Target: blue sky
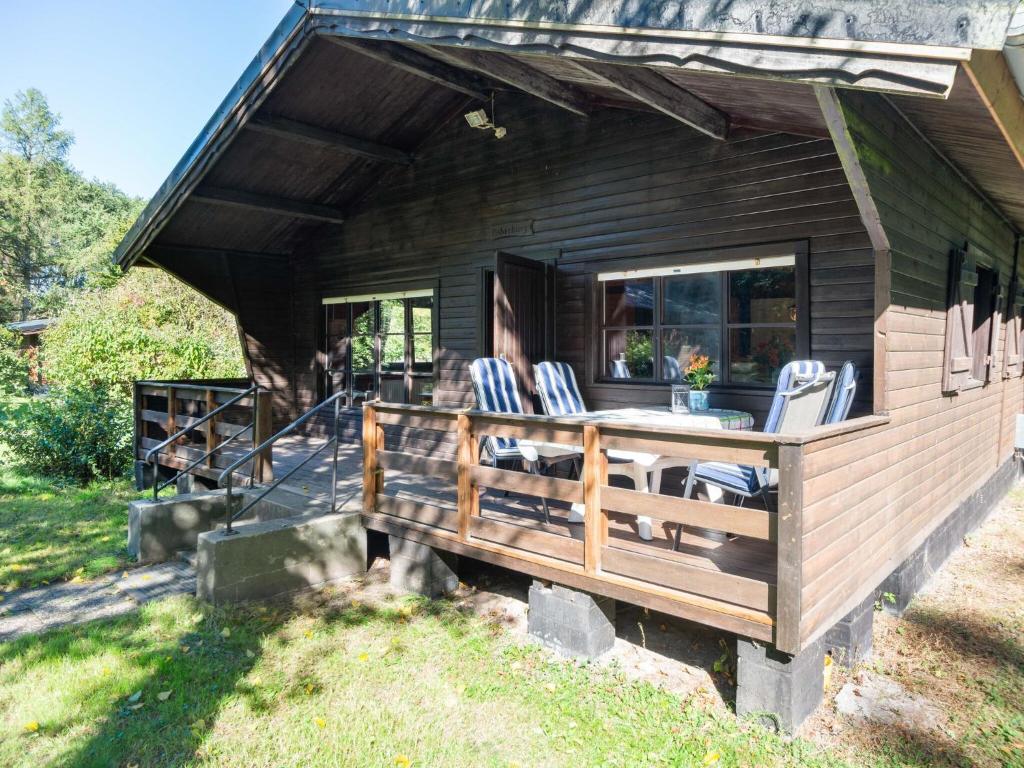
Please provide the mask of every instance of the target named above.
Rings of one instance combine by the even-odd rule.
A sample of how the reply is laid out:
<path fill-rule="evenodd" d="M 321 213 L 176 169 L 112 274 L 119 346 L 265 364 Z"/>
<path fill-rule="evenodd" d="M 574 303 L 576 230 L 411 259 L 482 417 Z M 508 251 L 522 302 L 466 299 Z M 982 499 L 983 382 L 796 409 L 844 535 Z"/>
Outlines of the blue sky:
<path fill-rule="evenodd" d="M 113 182 L 128 193 L 147 198 L 152 195 L 288 9 L 290 0 L 49 0 L 0 0 L 0 102 L 31 86 L 41 90 L 76 138 L 70 161 L 86 175 Z"/>

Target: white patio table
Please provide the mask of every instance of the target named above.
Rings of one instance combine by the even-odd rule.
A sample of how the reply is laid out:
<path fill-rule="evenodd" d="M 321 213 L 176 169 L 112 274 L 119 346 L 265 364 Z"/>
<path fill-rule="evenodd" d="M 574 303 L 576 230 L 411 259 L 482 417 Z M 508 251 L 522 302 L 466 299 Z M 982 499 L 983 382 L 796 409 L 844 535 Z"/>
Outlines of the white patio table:
<path fill-rule="evenodd" d="M 669 407 L 629 408 L 594 411 L 559 418 L 567 420 L 587 421 L 620 425 L 636 425 L 654 428 L 673 427 L 679 428 L 749 430 L 753 428 L 753 415 L 743 411 L 715 409 L 687 414 L 673 413 Z M 692 465 L 696 457 L 670 457 L 634 451 L 612 449 L 607 451 L 609 473 L 630 478 L 636 490 L 644 493 L 660 491 L 662 473 L 665 469 Z M 520 440 L 519 446 L 529 452 L 535 451 L 539 456 L 560 455 L 575 452 L 582 453 L 582 447 Z M 638 535 L 645 540 L 653 539 L 651 518 L 638 515 Z M 569 522 L 579 523 L 584 521 L 584 508 L 582 504 L 573 504 L 568 518 Z"/>

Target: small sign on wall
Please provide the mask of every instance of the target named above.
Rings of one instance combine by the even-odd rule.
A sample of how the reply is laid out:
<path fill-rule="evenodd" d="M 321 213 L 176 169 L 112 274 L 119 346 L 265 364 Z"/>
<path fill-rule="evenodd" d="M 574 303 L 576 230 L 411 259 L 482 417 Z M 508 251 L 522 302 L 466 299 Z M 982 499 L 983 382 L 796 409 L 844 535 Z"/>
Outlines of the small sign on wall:
<path fill-rule="evenodd" d="M 516 236 L 527 236 L 533 234 L 533 220 L 524 221 L 510 222 L 492 225 L 490 229 L 490 235 L 492 239 L 497 239 Z"/>

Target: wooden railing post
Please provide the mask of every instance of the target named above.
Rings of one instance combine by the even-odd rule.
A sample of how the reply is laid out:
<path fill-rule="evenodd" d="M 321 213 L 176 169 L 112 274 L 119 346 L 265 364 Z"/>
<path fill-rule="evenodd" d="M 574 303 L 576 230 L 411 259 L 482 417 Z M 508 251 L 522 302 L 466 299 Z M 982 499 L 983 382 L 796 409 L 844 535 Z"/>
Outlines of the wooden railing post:
<path fill-rule="evenodd" d="M 217 429 L 218 416 L 214 416 L 207 421 L 206 425 L 206 450 L 208 454 L 206 461 L 206 465 L 209 469 L 214 467 L 214 460 L 213 453 L 220 441 Z M 206 394 L 206 415 L 217 409 L 216 394 L 213 390 L 207 389 Z"/>
<path fill-rule="evenodd" d="M 273 392 L 260 389 L 254 395 L 254 422 L 253 445 L 257 446 L 268 439 L 273 435 L 273 415 L 272 406 Z M 273 468 L 272 447 L 268 447 L 255 458 L 254 478 L 259 482 L 268 483 L 273 481 Z"/>
<path fill-rule="evenodd" d="M 472 418 L 467 414 L 460 414 L 457 418 L 457 494 L 458 532 L 461 539 L 465 541 L 469 539 L 471 517 L 479 515 L 479 492 L 473 481 L 471 471 L 476 462 L 479 453 L 478 442 L 473 430 Z"/>
<path fill-rule="evenodd" d="M 775 629 L 775 645 L 777 649 L 786 653 L 795 654 L 800 650 L 800 626 L 802 610 L 802 574 L 803 558 L 802 549 L 803 527 L 802 515 L 803 499 L 803 446 L 797 445 L 779 444 L 778 449 L 778 466 L 779 472 L 777 530 L 777 573 Z"/>
<path fill-rule="evenodd" d="M 362 432 L 363 454 L 363 513 L 368 515 L 376 513 L 378 486 L 378 469 L 377 465 L 378 435 L 379 428 L 377 424 L 376 411 L 373 403 L 367 402 L 363 404 L 363 425 Z"/>
<path fill-rule="evenodd" d="M 607 533 L 607 520 L 601 508 L 601 490 L 603 469 L 606 469 L 601 452 L 599 431 L 596 426 L 585 425 L 583 429 L 583 468 L 582 477 L 584 489 L 585 520 L 584 525 L 584 571 L 589 575 L 597 575 L 601 569 L 601 549 Z"/>
<path fill-rule="evenodd" d="M 171 436 L 177 432 L 176 421 L 177 404 L 175 388 L 172 386 L 167 386 L 167 414 L 166 429 L 167 437 Z M 176 445 L 172 443 L 166 447 L 166 453 L 172 456 L 176 455 Z"/>

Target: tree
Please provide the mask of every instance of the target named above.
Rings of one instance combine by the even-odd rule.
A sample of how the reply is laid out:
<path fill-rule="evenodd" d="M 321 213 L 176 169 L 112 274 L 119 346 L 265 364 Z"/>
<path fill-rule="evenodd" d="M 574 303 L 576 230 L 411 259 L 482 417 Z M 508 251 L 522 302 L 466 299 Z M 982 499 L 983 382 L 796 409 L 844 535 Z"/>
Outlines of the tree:
<path fill-rule="evenodd" d="M 130 198 L 112 185 L 87 180 L 67 163 L 67 154 L 74 141 L 73 135 L 61 127 L 61 117 L 50 109 L 43 94 L 31 88 L 6 101 L 0 117 L 0 243 L 0 319 L 27 319 L 30 313 L 56 313 L 68 299 L 69 291 L 90 284 L 109 284 L 118 274 L 111 260 L 113 247 L 142 207 L 142 201 Z"/>

